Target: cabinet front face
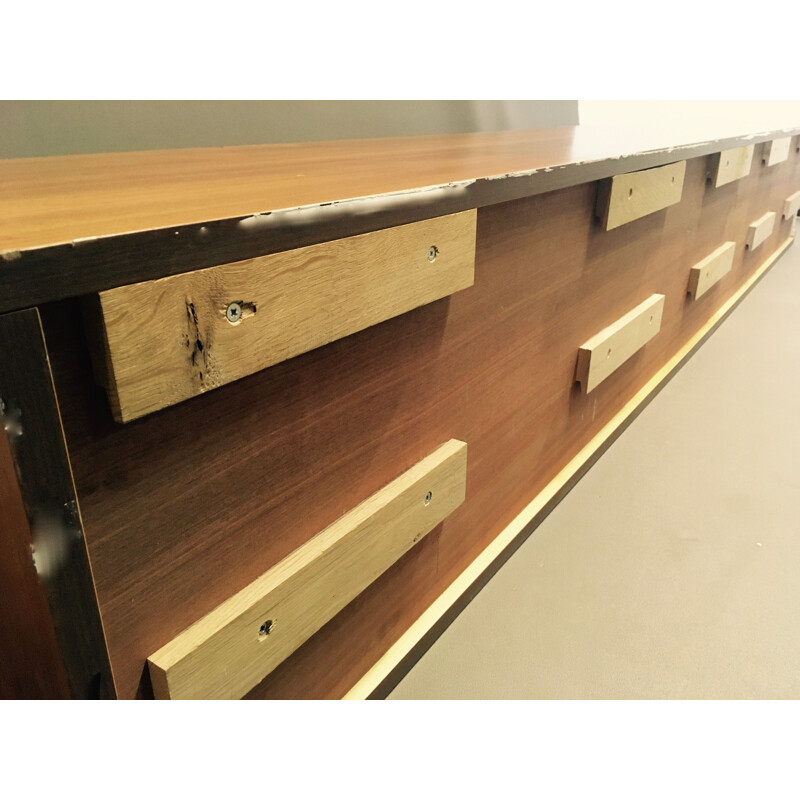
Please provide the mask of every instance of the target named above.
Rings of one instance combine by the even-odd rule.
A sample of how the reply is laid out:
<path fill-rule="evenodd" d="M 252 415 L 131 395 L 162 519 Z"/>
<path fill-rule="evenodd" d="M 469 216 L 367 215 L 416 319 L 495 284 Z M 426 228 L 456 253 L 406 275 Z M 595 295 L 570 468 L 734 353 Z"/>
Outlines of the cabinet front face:
<path fill-rule="evenodd" d="M 709 178 L 709 158 L 686 160 L 679 200 L 609 230 L 596 216 L 598 184 L 592 183 L 478 209 L 473 285 L 206 392 L 124 424 L 115 422 L 104 390 L 95 386 L 79 301 L 67 301 L 42 307 L 44 325 L 115 682 L 120 698 L 152 694 L 146 662 L 149 657 L 445 443 L 455 439 L 469 444 L 464 501 L 248 693 L 249 698 L 341 697 L 504 528 L 789 237 L 792 221 L 783 216 L 784 203 L 800 185 L 800 157 L 793 148 L 785 161 L 768 167 L 755 160 L 749 173 L 717 188 Z M 664 297 L 659 329 L 586 395 L 575 378 L 579 347 L 655 295 Z M 735 244 L 732 262 L 696 300 L 690 293 L 690 270 L 730 241 Z M 755 250 L 744 247 L 751 222 L 776 211 L 775 225 Z"/>

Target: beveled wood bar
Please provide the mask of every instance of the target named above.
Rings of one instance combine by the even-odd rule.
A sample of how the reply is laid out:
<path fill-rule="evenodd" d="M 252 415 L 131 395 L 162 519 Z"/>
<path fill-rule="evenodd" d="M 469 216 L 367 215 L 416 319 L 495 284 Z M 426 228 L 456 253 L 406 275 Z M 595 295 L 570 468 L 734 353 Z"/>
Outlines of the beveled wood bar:
<path fill-rule="evenodd" d="M 78 156 L 0 161 L 0 397 L 4 427 L 0 451 L 1 572 L 7 601 L 0 611 L 2 697 L 178 697 L 331 698 L 383 696 L 792 242 L 800 194 L 800 128 L 730 136 L 658 135 L 577 127 L 536 131 Z"/>

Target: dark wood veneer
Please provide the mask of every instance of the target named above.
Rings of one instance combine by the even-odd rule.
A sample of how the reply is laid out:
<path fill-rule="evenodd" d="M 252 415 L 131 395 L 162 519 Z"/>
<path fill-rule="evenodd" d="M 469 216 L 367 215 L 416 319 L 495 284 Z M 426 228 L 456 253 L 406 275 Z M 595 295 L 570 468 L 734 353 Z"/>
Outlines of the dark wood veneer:
<path fill-rule="evenodd" d="M 146 696 L 145 658 L 171 638 L 450 437 L 467 441 L 470 453 L 466 503 L 249 694 L 253 697 L 334 697 L 344 693 L 570 459 L 790 234 L 790 221 L 781 220 L 769 240 L 753 254 L 743 251 L 747 225 L 764 211 L 779 208 L 800 177 L 794 148 L 787 163 L 763 170 L 756 163 L 749 177 L 715 191 L 706 185 L 706 157 L 689 160 L 682 203 L 605 233 L 593 218 L 596 185 L 590 182 L 479 209 L 475 285 L 465 291 L 124 426 L 113 423 L 102 391 L 94 386 L 77 301 L 57 302 L 43 309 L 44 324 L 113 669 L 120 697 Z M 667 296 L 661 333 L 590 395 L 582 395 L 573 383 L 577 346 L 635 304 L 656 291 Z M 733 269 L 699 301 L 691 303 L 686 292 L 690 267 L 726 239 L 738 242 Z"/>

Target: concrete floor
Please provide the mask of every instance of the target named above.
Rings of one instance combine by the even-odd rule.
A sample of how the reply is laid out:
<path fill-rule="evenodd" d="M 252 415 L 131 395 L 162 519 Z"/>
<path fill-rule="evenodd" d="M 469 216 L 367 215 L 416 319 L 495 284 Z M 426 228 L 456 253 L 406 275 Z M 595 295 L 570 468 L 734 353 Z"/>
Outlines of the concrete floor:
<path fill-rule="evenodd" d="M 800 327 L 800 245 L 795 243 L 446 631 L 390 695 L 391 699 L 568 698 L 800 698 Z"/>

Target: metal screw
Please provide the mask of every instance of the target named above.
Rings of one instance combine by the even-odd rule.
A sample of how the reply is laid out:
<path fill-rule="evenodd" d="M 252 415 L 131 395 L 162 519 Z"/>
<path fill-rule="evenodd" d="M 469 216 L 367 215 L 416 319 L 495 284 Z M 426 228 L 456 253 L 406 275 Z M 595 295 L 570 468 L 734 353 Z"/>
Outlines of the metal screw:
<path fill-rule="evenodd" d="M 432 263 L 434 261 L 438 253 L 438 249 L 435 245 L 431 245 L 428 252 L 428 260 Z"/>
<path fill-rule="evenodd" d="M 240 321 L 242 314 L 242 309 L 240 304 L 236 302 L 231 302 L 226 309 L 226 317 L 231 324 Z"/>
<path fill-rule="evenodd" d="M 430 491 L 429 490 L 425 496 L 425 505 L 429 504 L 432 498 L 432 492 Z"/>
<path fill-rule="evenodd" d="M 262 625 L 259 630 L 259 640 L 263 640 L 271 633 L 274 626 L 274 621 L 270 619 L 265 621 Z"/>

